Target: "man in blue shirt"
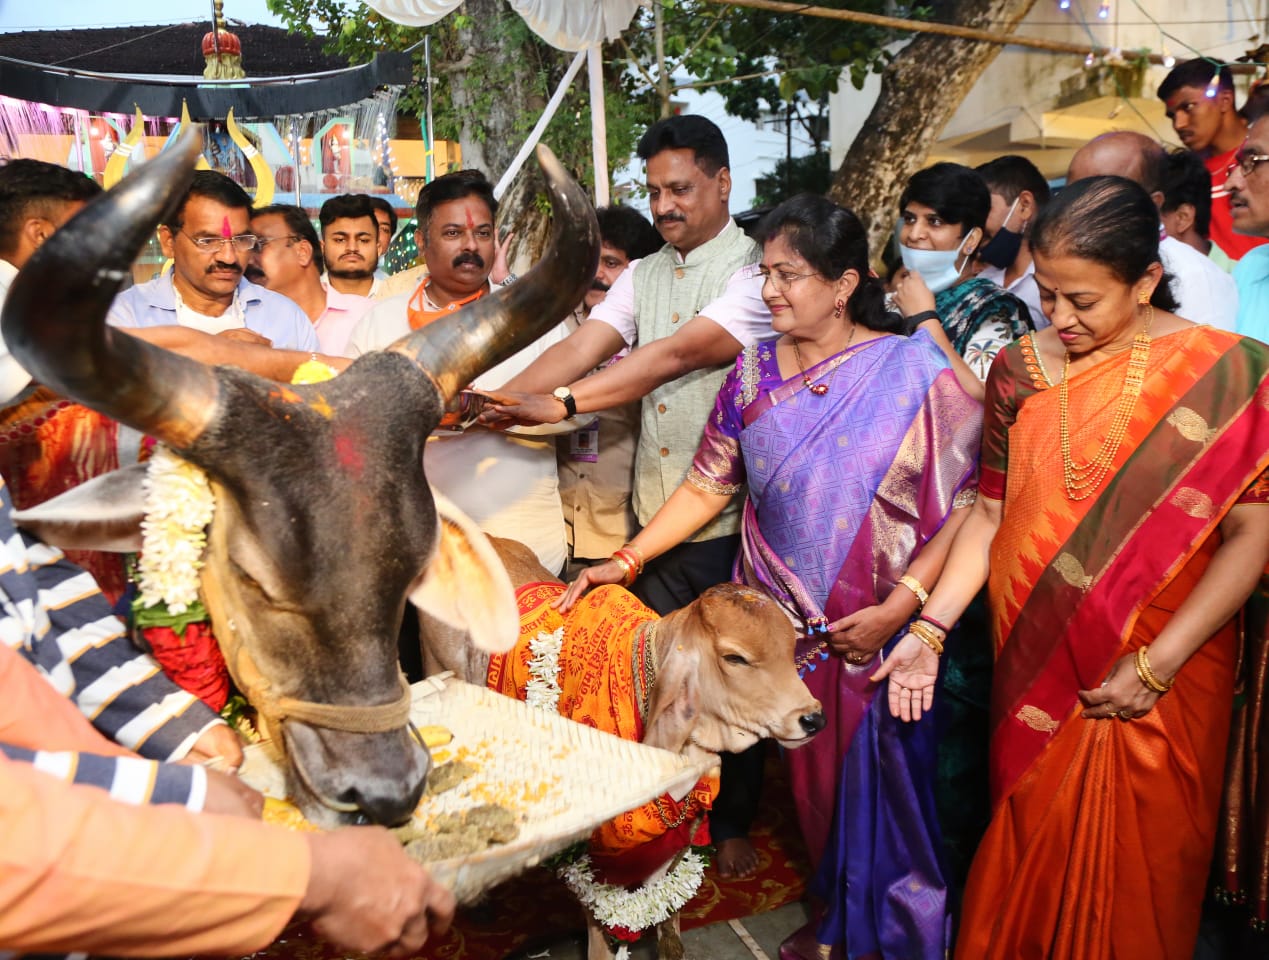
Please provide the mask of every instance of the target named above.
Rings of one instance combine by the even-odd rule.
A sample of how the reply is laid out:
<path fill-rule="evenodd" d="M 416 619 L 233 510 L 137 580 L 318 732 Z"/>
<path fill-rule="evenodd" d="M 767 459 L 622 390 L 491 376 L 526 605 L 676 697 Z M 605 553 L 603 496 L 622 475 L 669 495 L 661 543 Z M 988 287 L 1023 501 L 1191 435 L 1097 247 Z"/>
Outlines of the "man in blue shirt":
<path fill-rule="evenodd" d="M 213 171 L 198 171 L 183 201 L 158 231 L 162 251 L 173 263 L 172 270 L 147 283 L 136 285 L 115 298 L 107 322 L 119 327 L 138 328 L 178 326 L 281 349 L 315 352 L 320 349 L 312 324 L 296 303 L 249 282 L 242 275 L 258 239 L 250 232 L 251 198 L 230 178 Z"/>

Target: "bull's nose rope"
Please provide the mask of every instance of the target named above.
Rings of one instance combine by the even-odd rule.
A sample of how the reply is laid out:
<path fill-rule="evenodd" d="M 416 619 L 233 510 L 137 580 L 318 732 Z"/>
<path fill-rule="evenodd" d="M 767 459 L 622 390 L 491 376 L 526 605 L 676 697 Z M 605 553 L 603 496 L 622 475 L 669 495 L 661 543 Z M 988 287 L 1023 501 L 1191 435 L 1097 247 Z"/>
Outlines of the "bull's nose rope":
<path fill-rule="evenodd" d="M 397 674 L 402 692 L 397 700 L 390 703 L 369 706 L 319 703 L 287 697 L 272 698 L 264 694 L 269 709 L 278 720 L 289 719 L 333 730 L 365 734 L 387 732 L 405 727 L 409 722 L 412 699 L 408 682 L 403 675 Z"/>

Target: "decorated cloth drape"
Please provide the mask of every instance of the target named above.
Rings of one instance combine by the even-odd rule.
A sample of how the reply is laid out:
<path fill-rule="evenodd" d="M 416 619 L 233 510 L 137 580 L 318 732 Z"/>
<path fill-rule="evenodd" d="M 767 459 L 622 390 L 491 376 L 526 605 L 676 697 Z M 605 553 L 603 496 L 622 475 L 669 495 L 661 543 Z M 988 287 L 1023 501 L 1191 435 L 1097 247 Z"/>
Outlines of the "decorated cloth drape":
<path fill-rule="evenodd" d="M 603 585 L 582 598 L 566 616 L 550 606 L 565 590 L 563 583 L 529 583 L 516 591 L 520 615 L 520 640 L 510 652 L 491 656 L 486 676 L 486 687 L 524 701 L 531 683 L 543 681 L 536 676 L 530 642 L 541 634 L 562 632 L 554 679 L 559 688 L 558 714 L 627 740 L 642 741 L 658 656 L 645 628 L 660 618 L 621 586 Z M 681 804 L 667 794 L 598 827 L 590 839 L 592 867 L 603 882 L 625 885 L 638 884 L 685 847 L 709 842 L 702 815 L 709 809 L 718 790 L 718 777 L 707 777 L 698 782 Z"/>
<path fill-rule="evenodd" d="M 0 411 L 0 467 L 17 509 L 28 509 L 121 466 L 120 425 L 114 420 L 38 386 L 30 395 Z M 87 570 L 113 604 L 127 588 L 124 565 L 121 555 L 87 550 L 66 550 L 67 558 Z"/>
<path fill-rule="evenodd" d="M 805 371 L 806 378 L 829 388 L 820 396 L 809 389 L 800 372 L 787 380 L 781 373 L 772 341 L 745 349 L 720 392 L 687 481 L 709 492 L 727 494 L 743 483 L 748 487 L 735 579 L 771 593 L 803 624 L 826 623 L 883 601 L 925 543 L 936 533 L 955 506 L 973 496 L 982 407 L 965 393 L 927 333 L 867 339 Z M 815 632 L 798 642 L 797 659 L 807 686 L 822 703 L 828 726 L 805 746 L 787 753 L 800 824 L 818 871 L 814 886 L 827 909 L 813 936 L 819 943 L 844 947 L 843 955 L 943 958 L 950 940 L 933 793 L 937 739 L 933 714 L 912 725 L 892 718 L 866 667 L 853 666 L 824 648 Z"/>
<path fill-rule="evenodd" d="M 1115 661 L 1153 640 L 1193 589 L 1219 546 L 1219 522 L 1236 503 L 1266 500 L 1259 478 L 1269 464 L 1269 351 L 1257 343 L 1206 327 L 1192 327 L 1155 339 L 1140 397 L 1110 473 L 1094 497 L 1071 502 L 1054 451 L 1060 448 L 1059 390 L 1051 389 L 1029 337 L 1000 352 L 988 383 L 980 494 L 1003 500 L 1003 520 L 991 547 L 989 586 L 997 653 L 992 709 L 991 777 L 994 816 L 971 871 L 957 955 L 962 958 L 1187 958 L 1192 955 L 1216 827 L 1234 680 L 1236 630 L 1227 624 L 1193 656 L 1149 715 L 1128 722 L 1081 719 L 1077 691 L 1098 687 Z M 1128 357 L 1127 351 L 1069 380 L 1072 459 L 1085 462 L 1097 453 L 1119 403 Z"/>
<path fill-rule="evenodd" d="M 639 0 L 507 0 L 509 4 L 544 41 L 562 50 L 577 51 L 616 39 L 629 23 L 640 4 Z M 432 25 L 462 5 L 463 0 L 366 0 L 368 6 L 395 22 L 418 27 Z"/>

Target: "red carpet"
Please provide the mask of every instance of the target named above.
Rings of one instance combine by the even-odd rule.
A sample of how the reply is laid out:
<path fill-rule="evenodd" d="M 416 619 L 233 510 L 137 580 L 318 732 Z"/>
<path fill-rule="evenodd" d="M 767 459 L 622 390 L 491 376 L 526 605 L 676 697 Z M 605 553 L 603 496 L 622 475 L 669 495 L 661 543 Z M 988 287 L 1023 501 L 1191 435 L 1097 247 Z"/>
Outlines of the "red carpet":
<path fill-rule="evenodd" d="M 426 960 L 502 960 L 510 955 L 531 951 L 572 935 L 584 938 L 585 921 L 579 904 L 553 873 L 539 867 L 490 891 L 486 901 L 474 909 L 460 910 L 450 931 L 443 938 L 430 942 L 420 956 Z M 774 759 L 768 763 L 763 803 L 751 837 L 760 857 L 759 871 L 749 879 L 720 881 L 711 865 L 697 894 L 682 912 L 682 926 L 685 930 L 769 911 L 801 898 L 809 868 L 788 792 L 788 781 L 781 763 Z M 348 954 L 322 941 L 299 925 L 287 930 L 277 944 L 254 956 L 252 960 L 341 960 Z"/>

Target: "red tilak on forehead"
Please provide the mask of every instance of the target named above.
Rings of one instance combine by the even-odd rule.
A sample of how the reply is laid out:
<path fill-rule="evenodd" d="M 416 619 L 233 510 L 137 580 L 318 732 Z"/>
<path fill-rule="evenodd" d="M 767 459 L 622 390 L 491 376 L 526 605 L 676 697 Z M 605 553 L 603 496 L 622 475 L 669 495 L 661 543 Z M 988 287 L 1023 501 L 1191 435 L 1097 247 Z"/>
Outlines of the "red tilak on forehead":
<path fill-rule="evenodd" d="M 222 237 L 228 238 L 233 236 L 231 225 L 227 215 L 223 217 L 222 228 Z"/>
<path fill-rule="evenodd" d="M 465 208 L 466 221 L 466 225 L 469 231 L 474 228 L 474 220 L 469 208 Z"/>

